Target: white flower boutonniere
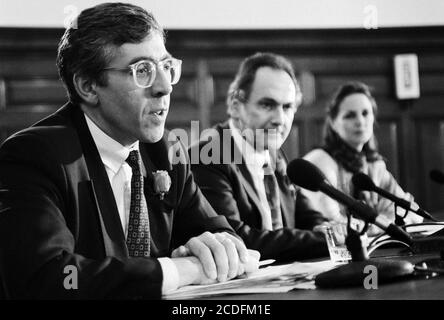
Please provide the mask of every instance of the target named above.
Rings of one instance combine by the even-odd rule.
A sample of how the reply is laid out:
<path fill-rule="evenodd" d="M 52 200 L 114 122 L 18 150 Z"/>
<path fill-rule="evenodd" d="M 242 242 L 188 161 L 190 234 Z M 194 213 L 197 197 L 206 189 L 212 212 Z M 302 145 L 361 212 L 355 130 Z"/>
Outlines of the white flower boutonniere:
<path fill-rule="evenodd" d="M 157 195 L 159 195 L 160 200 L 163 200 L 165 194 L 169 191 L 171 184 L 171 179 L 167 171 L 163 170 L 158 170 L 155 172 L 153 172 L 154 182 L 153 181 L 154 186 L 154 190 Z"/>

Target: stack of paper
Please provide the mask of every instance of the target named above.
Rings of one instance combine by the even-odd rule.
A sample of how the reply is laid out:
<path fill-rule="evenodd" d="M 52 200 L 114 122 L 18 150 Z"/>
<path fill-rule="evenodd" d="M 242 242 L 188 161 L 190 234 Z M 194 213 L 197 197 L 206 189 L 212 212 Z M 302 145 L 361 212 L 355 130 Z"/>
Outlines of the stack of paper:
<path fill-rule="evenodd" d="M 192 285 L 183 287 L 164 296 L 165 299 L 187 299 L 200 298 L 219 295 L 234 294 L 268 293 L 285 292 L 295 289 L 315 289 L 313 278 L 318 274 L 331 269 L 338 265 L 328 260 L 319 262 L 307 263 L 296 262 L 289 264 L 274 266 L 269 266 L 253 273 L 244 278 L 239 278 L 224 282 L 207 285 Z"/>

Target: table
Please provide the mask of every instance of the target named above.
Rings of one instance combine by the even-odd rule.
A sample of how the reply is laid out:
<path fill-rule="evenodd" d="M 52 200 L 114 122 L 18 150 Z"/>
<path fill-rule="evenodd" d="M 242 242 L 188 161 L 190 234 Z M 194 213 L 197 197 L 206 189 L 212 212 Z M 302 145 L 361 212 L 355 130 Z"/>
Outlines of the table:
<path fill-rule="evenodd" d="M 440 276 L 427 278 L 423 276 L 419 277 L 405 278 L 399 281 L 388 283 L 378 283 L 378 289 L 366 289 L 363 287 L 352 287 L 332 289 L 298 290 L 294 290 L 287 293 L 261 294 L 222 296 L 207 299 L 209 300 L 371 300 L 375 299 L 382 300 L 406 300 L 410 299 L 421 300 L 429 300 L 444 299 L 444 275 Z M 418 255 L 408 255 L 401 253 L 396 249 L 382 249 L 377 255 L 378 258 L 383 257 L 387 259 L 404 259 L 414 263 L 424 260 L 439 257 L 439 253 Z M 441 221 L 444 221 L 444 211 L 440 211 L 431 213 Z"/>
<path fill-rule="evenodd" d="M 420 300 L 429 300 L 444 299 L 444 275 L 440 275 L 433 277 L 419 276 L 404 278 L 395 282 L 387 283 L 378 283 L 378 289 L 366 289 L 362 286 L 356 287 L 347 287 L 331 289 L 318 288 L 314 290 L 295 290 L 285 293 L 234 295 L 220 296 L 206 299 L 209 300 L 371 300 L 375 299 L 380 300 L 407 300 L 411 299 Z M 415 263 L 425 260 L 439 257 L 439 253 L 416 255 L 409 255 L 405 253 L 400 253 L 399 249 L 384 249 L 379 252 L 377 258 L 405 260 Z"/>

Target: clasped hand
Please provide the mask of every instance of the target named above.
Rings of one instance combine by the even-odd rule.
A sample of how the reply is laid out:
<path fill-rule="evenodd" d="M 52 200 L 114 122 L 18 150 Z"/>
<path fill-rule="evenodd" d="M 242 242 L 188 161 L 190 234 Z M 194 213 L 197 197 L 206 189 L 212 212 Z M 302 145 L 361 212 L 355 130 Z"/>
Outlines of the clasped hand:
<path fill-rule="evenodd" d="M 258 269 L 260 255 L 258 251 L 247 249 L 242 241 L 234 236 L 226 232 L 216 233 L 205 232 L 199 236 L 191 238 L 186 244 L 175 249 L 170 257 L 175 258 L 193 256 L 197 257 L 203 270 L 203 276 L 205 279 L 199 279 L 200 283 L 222 282 L 236 277 L 245 273 L 251 273 Z"/>

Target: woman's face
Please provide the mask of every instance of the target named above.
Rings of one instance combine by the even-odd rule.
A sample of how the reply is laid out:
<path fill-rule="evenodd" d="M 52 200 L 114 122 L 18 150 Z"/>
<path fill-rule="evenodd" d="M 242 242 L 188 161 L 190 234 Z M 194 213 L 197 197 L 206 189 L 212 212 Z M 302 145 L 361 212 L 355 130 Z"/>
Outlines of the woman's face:
<path fill-rule="evenodd" d="M 374 116 L 372 105 L 368 97 L 362 93 L 355 93 L 348 96 L 341 102 L 337 116 L 332 122 L 332 127 L 343 140 L 350 146 L 358 151 L 361 151 L 365 143 L 369 141 L 373 134 Z"/>

